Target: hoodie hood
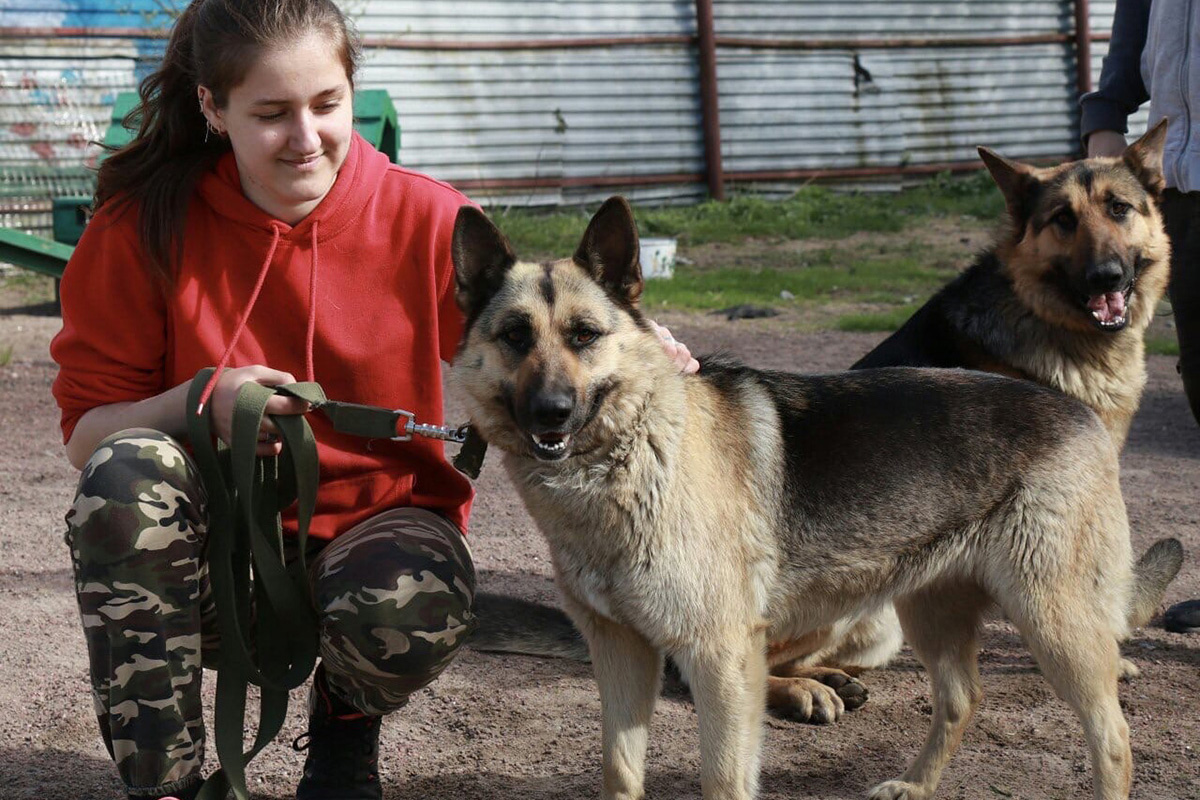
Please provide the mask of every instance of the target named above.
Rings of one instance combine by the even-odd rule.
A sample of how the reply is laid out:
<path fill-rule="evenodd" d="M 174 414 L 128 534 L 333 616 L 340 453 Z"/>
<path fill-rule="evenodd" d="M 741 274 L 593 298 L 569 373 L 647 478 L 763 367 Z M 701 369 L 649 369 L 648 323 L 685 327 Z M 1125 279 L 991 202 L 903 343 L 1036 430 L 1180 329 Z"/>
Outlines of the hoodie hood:
<path fill-rule="evenodd" d="M 355 132 L 344 162 L 327 194 L 310 214 L 293 226 L 276 219 L 252 203 L 243 192 L 233 151 L 223 155 L 214 169 L 206 173 L 199 187 L 200 195 L 214 213 L 235 223 L 262 231 L 269 239 L 253 291 L 247 299 L 235 329 L 202 392 L 196 413 L 202 412 L 225 368 L 252 312 L 281 241 L 311 240 L 311 254 L 305 347 L 305 379 L 316 381 L 313 359 L 313 346 L 321 243 L 334 238 L 360 215 L 376 193 L 385 174 L 388 158 L 371 147 Z"/>
<path fill-rule="evenodd" d="M 329 192 L 309 215 L 293 226 L 276 219 L 252 203 L 243 193 L 235 157 L 231 150 L 221 157 L 215 167 L 204 174 L 199 185 L 199 195 L 214 213 L 236 224 L 260 230 L 269 241 L 277 228 L 283 240 L 310 240 L 313 225 L 319 226 L 318 242 L 324 242 L 337 236 L 358 219 L 377 192 L 387 172 L 389 161 L 385 155 L 371 147 L 359 134 L 354 133 L 344 162 Z"/>

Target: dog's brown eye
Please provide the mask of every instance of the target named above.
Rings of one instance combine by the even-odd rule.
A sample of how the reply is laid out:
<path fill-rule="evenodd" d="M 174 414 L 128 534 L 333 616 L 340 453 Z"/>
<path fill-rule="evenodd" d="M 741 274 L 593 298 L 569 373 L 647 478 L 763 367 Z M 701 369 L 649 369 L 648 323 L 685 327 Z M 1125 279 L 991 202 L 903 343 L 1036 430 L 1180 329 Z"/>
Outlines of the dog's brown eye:
<path fill-rule="evenodd" d="M 1131 207 L 1129 204 L 1118 201 L 1112 201 L 1110 208 L 1111 214 L 1118 219 L 1122 218 L 1127 214 Z"/>
<path fill-rule="evenodd" d="M 574 333 L 572 337 L 572 344 L 577 347 L 581 347 L 589 345 L 596 341 L 600 336 L 599 332 L 592 330 L 582 330 Z"/>
<path fill-rule="evenodd" d="M 1073 214 L 1069 211 L 1064 210 L 1055 215 L 1051 220 L 1064 231 L 1073 231 L 1076 226 L 1076 220 Z"/>
<path fill-rule="evenodd" d="M 501 339 L 508 344 L 518 349 L 524 349 L 529 346 L 531 337 L 529 329 L 522 327 L 508 329 L 501 333 Z"/>

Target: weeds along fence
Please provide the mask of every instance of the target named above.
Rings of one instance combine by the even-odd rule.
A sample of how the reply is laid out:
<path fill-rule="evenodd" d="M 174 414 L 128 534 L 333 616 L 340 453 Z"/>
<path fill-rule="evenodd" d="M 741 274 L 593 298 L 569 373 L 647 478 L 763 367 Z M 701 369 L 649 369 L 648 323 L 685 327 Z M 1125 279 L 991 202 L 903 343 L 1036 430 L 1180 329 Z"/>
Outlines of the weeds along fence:
<path fill-rule="evenodd" d="M 975 145 L 985 144 L 1013 157 L 1054 161 L 1079 153 L 1077 97 L 1095 82 L 1107 44 L 1115 0 L 840 0 L 475 0 L 342 0 L 365 43 L 365 62 L 358 86 L 387 89 L 400 113 L 402 163 L 456 185 L 484 203 L 523 206 L 583 205 L 620 191 L 641 204 L 687 204 L 731 191 L 781 195 L 813 179 L 890 189 L 932 173 L 978 169 Z M 86 168 L 93 163 L 117 93 L 133 89 L 159 58 L 170 22 L 185 0 L 9 0 L 0 7 L 0 224 L 48 233 L 50 193 L 89 189 Z"/>

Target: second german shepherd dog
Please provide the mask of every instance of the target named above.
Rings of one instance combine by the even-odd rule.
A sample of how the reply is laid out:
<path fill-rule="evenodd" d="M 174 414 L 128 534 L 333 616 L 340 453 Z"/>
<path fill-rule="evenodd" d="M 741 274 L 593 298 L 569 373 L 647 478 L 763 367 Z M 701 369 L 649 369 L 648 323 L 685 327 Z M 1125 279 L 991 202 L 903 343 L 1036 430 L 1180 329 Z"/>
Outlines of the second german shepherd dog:
<path fill-rule="evenodd" d="M 968 269 L 932 297 L 903 326 L 855 364 L 852 369 L 905 366 L 974 369 L 1032 380 L 1077 398 L 1096 412 L 1121 450 L 1146 383 L 1144 335 L 1168 282 L 1169 245 L 1158 206 L 1163 186 L 1162 153 L 1167 124 L 1164 120 L 1127 148 L 1122 157 L 1089 159 L 1041 169 L 1009 161 L 982 147 L 979 152 L 1006 201 L 1007 220 L 994 245 L 982 253 Z M 889 605 L 871 614 L 838 623 L 799 642 L 772 645 L 773 673 L 833 682 L 829 667 L 841 667 L 855 672 L 887 663 L 901 647 L 900 625 Z M 1182 548 L 1176 539 L 1157 542 L 1136 564 L 1134 627 L 1148 622 L 1182 562 Z M 776 708 L 795 707 L 801 686 L 773 676 L 769 685 L 769 705 Z M 837 702 L 810 681 L 802 686 L 817 705 Z M 1123 661 L 1123 675 L 1137 674 L 1134 665 Z M 788 654 L 799 657 L 786 665 Z"/>
<path fill-rule="evenodd" d="M 499 230 L 476 208 L 460 210 L 453 237 L 458 299 L 468 322 L 453 370 L 479 433 L 504 452 L 505 467 L 547 540 L 567 611 L 588 641 L 602 703 L 603 797 L 641 798 L 648 731 L 666 654 L 673 658 L 690 684 L 699 715 L 703 797 L 741 800 L 756 796 L 768 643 L 793 641 L 832 623 L 894 602 L 907 639 L 931 675 L 934 714 L 926 744 L 906 773 L 871 790 L 874 800 L 930 798 L 980 696 L 976 657 L 980 615 L 997 604 L 1019 629 L 1048 680 L 1080 718 L 1091 754 L 1095 798 L 1128 798 L 1132 772 L 1128 728 L 1118 702 L 1119 640 L 1127 634 L 1134 593 L 1127 519 L 1118 479 L 1117 448 L 1096 415 L 1077 400 L 1031 382 L 953 370 L 888 369 L 811 377 L 759 370 L 711 358 L 697 375 L 683 376 L 668 360 L 637 304 L 642 289 L 636 226 L 627 202 L 613 197 L 593 217 L 574 256 L 550 263 L 520 262 Z"/>
<path fill-rule="evenodd" d="M 1168 284 L 1170 247 L 1158 206 L 1163 188 L 1162 157 L 1166 120 L 1129 146 L 1121 158 L 1096 158 L 1040 169 L 1009 161 L 982 147 L 979 152 L 1006 200 L 1008 222 L 996 245 L 984 252 L 973 265 L 920 308 L 901 328 L 854 365 L 853 369 L 888 366 L 963 367 L 1034 380 L 1080 399 L 1100 416 L 1120 449 L 1123 444 L 1145 384 L 1144 333 Z"/>

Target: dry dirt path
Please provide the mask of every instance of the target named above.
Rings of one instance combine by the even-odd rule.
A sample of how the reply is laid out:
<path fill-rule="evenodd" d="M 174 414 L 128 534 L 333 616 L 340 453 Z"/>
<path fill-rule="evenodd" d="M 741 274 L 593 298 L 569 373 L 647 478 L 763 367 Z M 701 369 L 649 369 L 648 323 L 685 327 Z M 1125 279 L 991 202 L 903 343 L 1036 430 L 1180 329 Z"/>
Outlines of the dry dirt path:
<path fill-rule="evenodd" d="M 86 663 L 62 532 L 62 516 L 72 495 L 74 475 L 61 450 L 49 387 L 56 371 L 45 349 L 59 322 L 43 308 L 0 303 L 0 351 L 13 344 L 13 360 L 0 369 L 0 596 L 5 612 L 0 627 L 0 799 L 115 800 L 121 792 L 97 733 L 86 678 Z M 599 796 L 599 704 L 587 667 L 571 663 L 465 652 L 442 678 L 384 724 L 382 754 L 387 800 L 438 798 L 470 800 L 571 800 Z M 1087 757 L 1079 725 L 1042 679 L 1010 627 L 996 621 L 987 626 L 981 665 L 986 698 L 943 782 L 939 798 L 1052 800 L 1090 796 Z M 931 713 L 926 681 L 907 652 L 890 668 L 866 675 L 872 700 L 833 727 L 810 727 L 769 719 L 762 784 L 764 798 L 859 799 L 876 781 L 895 776 L 918 749 Z M 1170 358 L 1152 357 L 1150 385 L 1124 457 L 1123 484 L 1138 550 L 1161 536 L 1178 535 L 1189 549 L 1189 559 L 1168 600 L 1200 596 L 1200 433 L 1187 411 Z M 1125 647 L 1144 675 L 1121 691 L 1134 742 L 1135 797 L 1158 800 L 1200 799 L 1200 636 L 1184 637 L 1152 627 L 1139 632 Z M 544 545 L 494 461 L 482 473 L 471 538 L 482 586 L 547 600 L 555 597 Z M 715 317 L 668 316 L 675 333 L 699 350 L 723 348 L 758 366 L 814 371 L 842 369 L 871 347 L 879 335 L 794 332 L 785 320 L 726 322 Z M 648 797 L 699 798 L 696 718 L 689 701 L 668 690 L 655 717 L 648 763 Z M 257 798 L 290 799 L 302 759 L 287 745 L 303 729 L 299 703 L 294 703 L 283 736 L 251 766 L 252 788 Z"/>

